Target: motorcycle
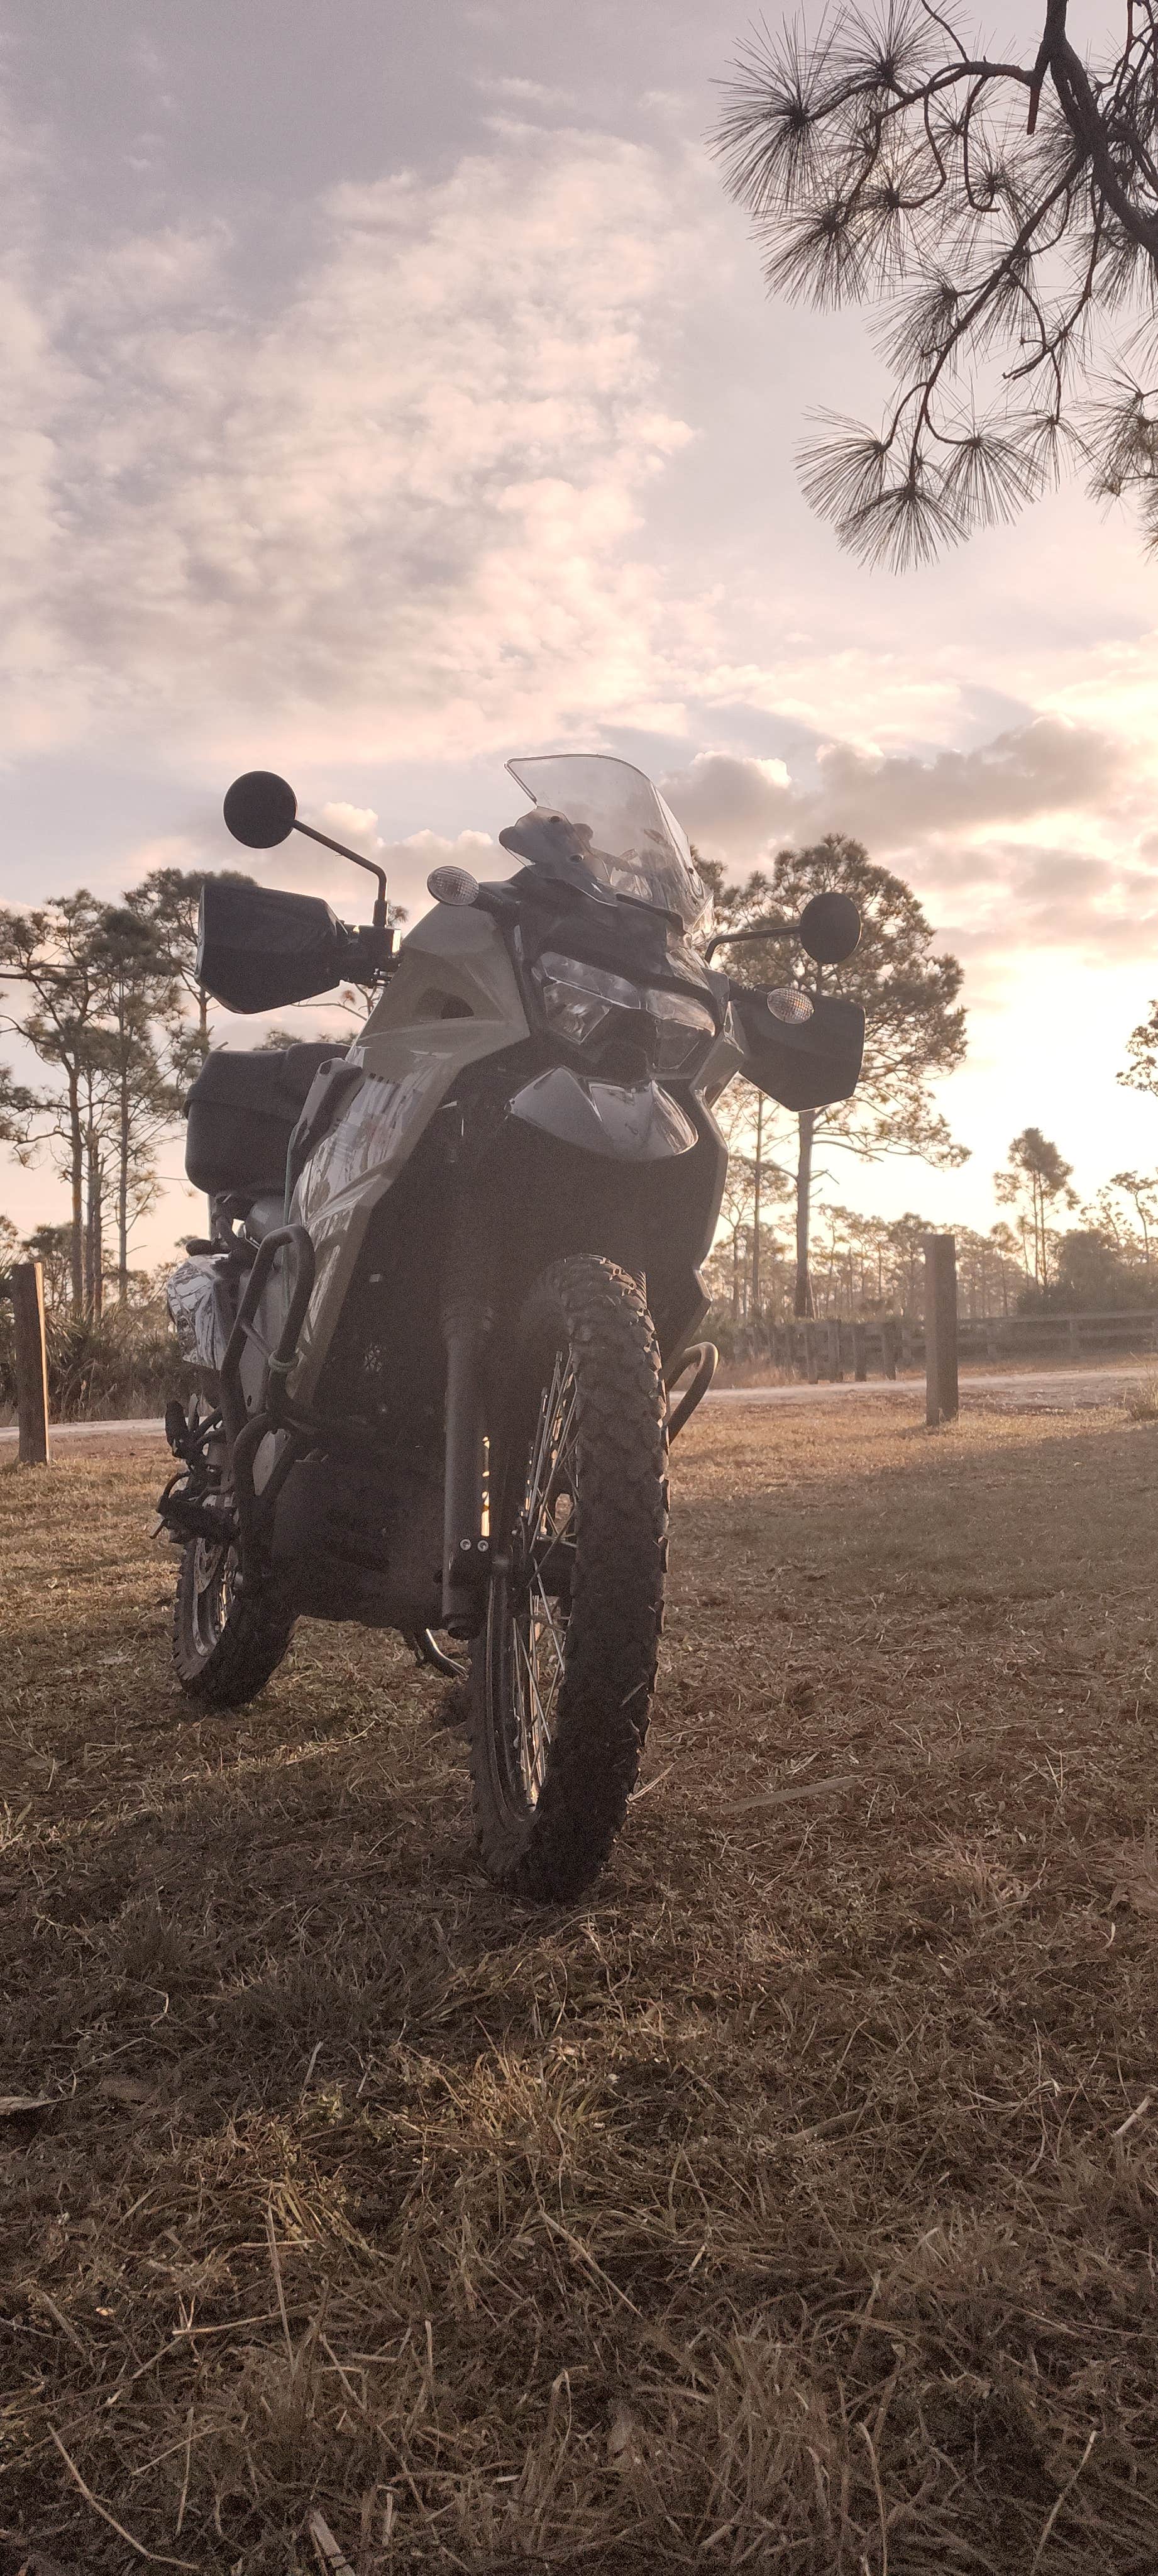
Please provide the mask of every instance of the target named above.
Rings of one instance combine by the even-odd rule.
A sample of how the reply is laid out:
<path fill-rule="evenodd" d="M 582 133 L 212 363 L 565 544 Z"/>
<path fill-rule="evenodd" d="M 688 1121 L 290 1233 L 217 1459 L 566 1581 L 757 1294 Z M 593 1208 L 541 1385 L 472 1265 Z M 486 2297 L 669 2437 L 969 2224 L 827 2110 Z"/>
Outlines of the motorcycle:
<path fill-rule="evenodd" d="M 172 1276 L 167 1295 L 194 1391 L 165 1417 L 177 1466 L 159 1502 L 160 1525 L 181 1549 L 174 1615 L 175 1671 L 191 1698 L 221 1708 L 245 1703 L 273 1675 L 299 1616 L 398 1630 L 422 1661 L 459 1682 L 467 1713 L 477 1846 L 493 1880 L 520 1899 L 575 1899 L 604 1864 L 636 1780 L 655 1678 L 667 1555 L 669 1446 L 709 1386 L 717 1353 L 695 1339 L 707 1303 L 699 1271 L 718 1224 L 727 1153 L 711 1107 L 737 1072 L 794 1111 L 850 1096 L 861 1068 L 863 1013 L 799 979 L 771 989 L 738 983 L 711 962 L 724 937 L 796 938 L 818 966 L 846 958 L 860 938 L 856 907 L 835 891 L 813 897 L 800 918 L 706 939 L 710 902 L 684 832 L 645 775 L 614 757 L 570 755 L 510 762 L 531 809 L 498 836 L 519 872 L 490 884 L 448 865 L 429 876 L 432 907 L 399 943 L 381 870 L 299 820 L 293 789 L 271 773 L 249 772 L 225 796 L 225 822 L 246 847 L 268 849 L 298 830 L 378 877 L 371 924 L 350 928 L 320 898 L 211 878 L 202 897 L 197 976 L 228 1010 L 260 1013 L 360 982 L 372 1003 L 357 1039 L 208 1054 L 188 1096 L 187 1174 L 209 1198 L 210 1229 Z"/>

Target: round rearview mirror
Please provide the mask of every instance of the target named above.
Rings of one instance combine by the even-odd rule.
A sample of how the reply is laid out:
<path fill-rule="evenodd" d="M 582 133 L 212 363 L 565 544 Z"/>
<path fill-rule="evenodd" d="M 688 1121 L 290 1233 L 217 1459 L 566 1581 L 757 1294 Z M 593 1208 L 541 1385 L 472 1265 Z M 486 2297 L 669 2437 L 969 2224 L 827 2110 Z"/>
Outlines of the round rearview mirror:
<path fill-rule="evenodd" d="M 294 827 L 297 813 L 296 795 L 287 782 L 274 773 L 257 771 L 245 774 L 234 781 L 224 799 L 223 813 L 229 831 L 241 844 L 254 849 L 270 848 L 284 841 Z"/>
<path fill-rule="evenodd" d="M 798 926 L 799 936 L 808 954 L 819 964 L 836 964 L 851 956 L 858 946 L 861 934 L 861 918 L 857 908 L 850 898 L 834 889 L 814 896 L 803 909 Z"/>

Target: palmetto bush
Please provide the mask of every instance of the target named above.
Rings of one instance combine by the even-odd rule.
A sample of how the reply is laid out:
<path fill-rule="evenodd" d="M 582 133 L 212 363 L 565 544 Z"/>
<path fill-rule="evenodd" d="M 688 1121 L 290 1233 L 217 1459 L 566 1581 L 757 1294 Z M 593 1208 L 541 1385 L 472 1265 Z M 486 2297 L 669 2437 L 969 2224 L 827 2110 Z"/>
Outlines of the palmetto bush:
<path fill-rule="evenodd" d="M 155 1415 L 180 1381 L 180 1361 L 175 1337 L 162 1299 L 151 1299 L 140 1304 L 109 1309 L 99 1318 L 50 1313 L 46 1325 L 50 1407 L 54 1420 Z M 11 1414 L 16 1402 L 12 1314 L 6 1302 L 0 1304 L 0 1407 Z"/>

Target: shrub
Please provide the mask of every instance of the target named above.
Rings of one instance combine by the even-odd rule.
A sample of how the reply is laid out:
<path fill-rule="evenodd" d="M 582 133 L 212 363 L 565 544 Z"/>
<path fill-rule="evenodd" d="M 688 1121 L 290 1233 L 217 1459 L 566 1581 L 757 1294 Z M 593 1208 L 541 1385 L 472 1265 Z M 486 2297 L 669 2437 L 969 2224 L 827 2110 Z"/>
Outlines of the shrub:
<path fill-rule="evenodd" d="M 1154 1303 L 1154 1283 L 1148 1272 L 1128 1263 L 1112 1240 L 1099 1228 L 1079 1228 L 1065 1233 L 1058 1248 L 1055 1277 L 1046 1289 L 1030 1284 L 1017 1301 L 1021 1312 L 1047 1312 L 1052 1309 L 1064 1312 L 1116 1312 L 1136 1306 L 1147 1307 Z"/>
<path fill-rule="evenodd" d="M 179 1349 L 162 1299 L 151 1299 L 128 1307 L 114 1306 L 97 1319 L 50 1312 L 46 1325 L 50 1409 L 53 1419 L 62 1420 L 157 1414 L 182 1379 Z M 0 1405 L 11 1412 L 16 1404 L 12 1311 L 5 1300 L 0 1303 Z"/>

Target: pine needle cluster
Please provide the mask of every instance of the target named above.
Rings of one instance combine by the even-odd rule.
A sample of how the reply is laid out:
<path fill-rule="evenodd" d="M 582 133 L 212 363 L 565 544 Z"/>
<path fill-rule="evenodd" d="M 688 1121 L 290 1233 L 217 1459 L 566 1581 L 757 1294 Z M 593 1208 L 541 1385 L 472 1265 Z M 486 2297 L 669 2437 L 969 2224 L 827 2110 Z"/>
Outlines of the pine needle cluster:
<path fill-rule="evenodd" d="M 977 51 L 953 11 L 924 0 L 884 0 L 877 10 L 840 0 L 814 37 L 797 24 L 761 32 L 740 50 L 714 140 L 731 195 L 748 210 L 761 245 L 769 290 L 825 308 L 870 303 L 882 307 L 880 347 L 894 380 L 888 415 L 878 430 L 822 413 L 799 458 L 805 493 L 854 556 L 900 569 L 934 556 L 978 527 L 1008 520 L 1074 463 L 1098 496 L 1136 498 L 1148 544 L 1158 544 L 1158 241 L 1158 0 L 1129 0 L 1121 51 L 1102 68 L 1092 67 L 1070 42 L 1066 0 L 1048 0 L 1037 57 L 1023 64 Z"/>

